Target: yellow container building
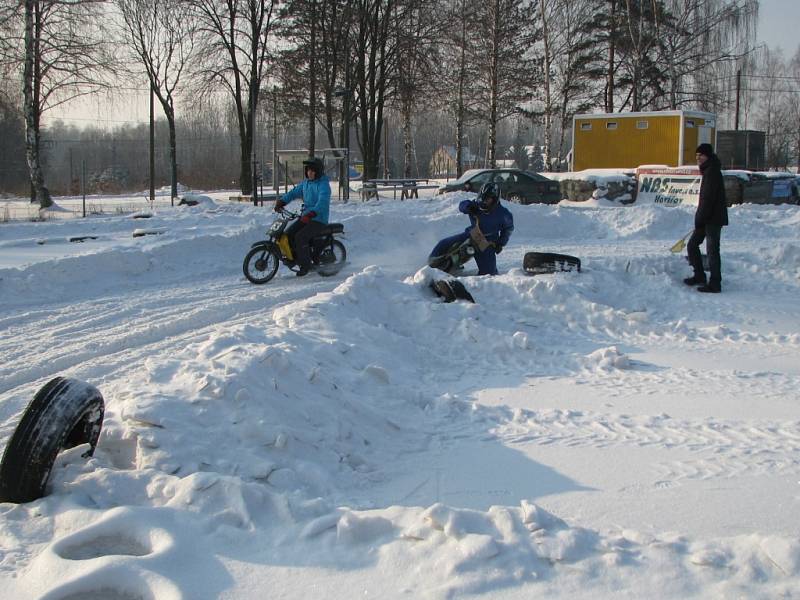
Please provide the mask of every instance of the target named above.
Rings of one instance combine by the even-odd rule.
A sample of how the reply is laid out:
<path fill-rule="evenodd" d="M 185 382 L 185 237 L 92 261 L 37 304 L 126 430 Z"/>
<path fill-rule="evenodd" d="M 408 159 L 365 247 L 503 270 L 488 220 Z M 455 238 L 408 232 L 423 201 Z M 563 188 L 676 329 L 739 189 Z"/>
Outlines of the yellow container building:
<path fill-rule="evenodd" d="M 641 165 L 663 165 L 675 167 L 695 164 L 695 150 L 700 143 L 714 143 L 716 136 L 716 115 L 712 113 L 683 110 L 667 111 L 591 114 L 576 114 L 573 118 L 573 132 L 571 170 L 576 171 L 599 168 L 635 168 Z"/>

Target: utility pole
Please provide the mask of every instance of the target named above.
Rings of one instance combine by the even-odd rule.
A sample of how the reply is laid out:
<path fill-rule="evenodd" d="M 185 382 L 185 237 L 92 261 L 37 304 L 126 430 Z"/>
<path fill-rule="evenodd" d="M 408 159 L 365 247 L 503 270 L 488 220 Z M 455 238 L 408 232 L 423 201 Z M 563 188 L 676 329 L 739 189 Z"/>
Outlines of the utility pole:
<path fill-rule="evenodd" d="M 389 175 L 388 162 L 388 124 L 385 119 L 383 123 L 384 129 L 384 178 L 388 179 Z"/>
<path fill-rule="evenodd" d="M 740 98 L 741 84 L 741 69 L 738 69 L 736 75 L 736 88 L 735 111 L 735 130 L 738 131 L 739 127 Z"/>
<path fill-rule="evenodd" d="M 277 89 L 273 89 L 273 102 L 272 153 L 272 178 L 273 188 L 276 195 L 279 193 L 279 170 L 277 146 Z"/>
<path fill-rule="evenodd" d="M 350 144 L 349 129 L 349 113 L 350 109 L 349 102 L 352 93 L 349 88 L 342 88 L 335 90 L 334 95 L 343 99 L 342 118 L 342 129 L 341 142 L 344 148 L 344 155 L 340 170 L 340 192 L 343 202 L 349 202 L 349 148 Z"/>
<path fill-rule="evenodd" d="M 154 172 L 155 168 L 154 135 L 154 94 L 152 82 L 150 86 L 149 111 L 149 147 L 150 191 L 150 199 L 151 207 L 154 207 L 155 197 L 155 183 Z"/>

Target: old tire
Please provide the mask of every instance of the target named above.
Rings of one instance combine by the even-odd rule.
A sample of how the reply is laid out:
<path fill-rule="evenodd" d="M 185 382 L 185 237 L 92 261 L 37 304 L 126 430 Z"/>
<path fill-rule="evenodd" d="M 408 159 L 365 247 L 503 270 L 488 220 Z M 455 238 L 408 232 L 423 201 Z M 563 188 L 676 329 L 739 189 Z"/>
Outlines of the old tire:
<path fill-rule="evenodd" d="M 552 253 L 529 252 L 524 255 L 523 262 L 523 268 L 525 272 L 532 275 L 553 273 L 561 271 L 567 272 L 575 270 L 580 272 L 581 268 L 581 260 L 571 255 Z"/>
<path fill-rule="evenodd" d="M 99 439 L 104 413 L 104 400 L 98 389 L 88 383 L 75 379 L 55 377 L 38 391 L 24 412 L 5 450 L 0 467 L 0 502 L 24 503 L 37 499 L 44 495 L 45 487 L 59 451 L 89 443 L 90 449 L 82 456 L 87 457 L 92 455 Z"/>

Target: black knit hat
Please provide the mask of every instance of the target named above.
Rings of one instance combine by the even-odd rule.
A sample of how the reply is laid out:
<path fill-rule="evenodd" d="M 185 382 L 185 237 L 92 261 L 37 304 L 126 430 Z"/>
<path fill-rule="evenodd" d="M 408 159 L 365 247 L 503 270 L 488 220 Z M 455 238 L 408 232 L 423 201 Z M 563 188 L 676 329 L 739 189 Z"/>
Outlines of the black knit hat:
<path fill-rule="evenodd" d="M 711 144 L 707 143 L 701 143 L 697 148 L 695 153 L 700 154 L 710 157 L 713 155 L 713 148 Z"/>

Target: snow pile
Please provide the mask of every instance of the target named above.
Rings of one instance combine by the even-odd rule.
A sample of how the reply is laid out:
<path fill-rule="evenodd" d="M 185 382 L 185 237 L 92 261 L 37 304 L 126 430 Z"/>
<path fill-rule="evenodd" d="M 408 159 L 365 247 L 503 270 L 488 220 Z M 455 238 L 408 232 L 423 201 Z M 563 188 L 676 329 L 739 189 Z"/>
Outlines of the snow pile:
<path fill-rule="evenodd" d="M 272 216 L 262 208 L 215 202 L 155 211 L 147 224 L 164 234 L 132 238 L 138 222 L 124 218 L 4 226 L 0 255 L 0 298 L 3 360 L 0 369 L 0 440 L 5 442 L 34 390 L 58 373 L 96 384 L 106 398 L 105 424 L 95 456 L 87 462 L 76 448 L 59 456 L 47 497 L 25 505 L 0 504 L 0 582 L 12 598 L 256 598 L 267 585 L 279 597 L 459 597 L 472 593 L 494 598 L 713 597 L 792 597 L 800 587 L 800 540 L 795 517 L 800 454 L 797 400 L 800 316 L 796 309 L 800 252 L 796 206 L 735 206 L 723 238 L 723 293 L 710 299 L 681 284 L 690 269 L 668 249 L 691 225 L 692 213 L 682 208 L 513 205 L 516 231 L 499 259 L 501 276 L 477 277 L 471 264 L 460 278 L 477 302 L 443 303 L 429 287 L 437 272 L 421 266 L 436 240 L 466 227 L 456 193 L 420 201 L 334 204 L 333 217 L 344 224 L 349 263 L 336 278 L 296 277 L 285 269 L 267 286 L 251 286 L 241 275 L 241 260 L 252 242 L 261 239 Z M 530 277 L 520 268 L 525 251 L 565 252 L 582 258 L 583 271 Z M 96 236 L 79 245 L 65 241 L 78 234 Z"/>

